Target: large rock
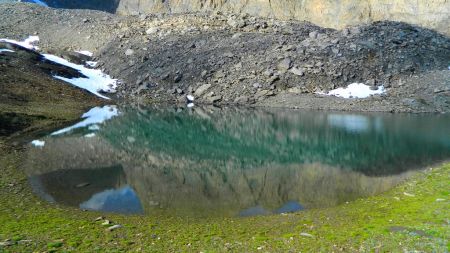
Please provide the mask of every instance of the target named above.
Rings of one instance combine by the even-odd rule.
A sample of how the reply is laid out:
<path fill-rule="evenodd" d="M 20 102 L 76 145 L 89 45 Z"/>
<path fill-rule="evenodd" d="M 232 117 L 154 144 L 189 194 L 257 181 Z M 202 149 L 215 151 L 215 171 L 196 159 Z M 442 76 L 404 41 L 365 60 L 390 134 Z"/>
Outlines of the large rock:
<path fill-rule="evenodd" d="M 292 19 L 309 21 L 321 26 L 336 28 L 342 28 L 349 25 L 353 25 L 372 21 L 385 20 L 401 21 L 419 25 L 429 28 L 435 29 L 446 34 L 450 34 L 450 1 L 446 0 L 420 0 L 416 1 L 402 0 L 395 1 L 385 0 L 369 0 L 365 1 L 353 0 L 269 0 L 264 1 L 260 0 L 249 0 L 245 1 L 235 0 L 230 1 L 214 0 L 209 1 L 197 0 L 168 0 L 164 1 L 148 0 L 121 0 L 117 8 L 117 13 L 122 14 L 151 13 L 177 13 L 197 11 L 208 11 L 215 10 L 228 11 L 282 19 Z"/>

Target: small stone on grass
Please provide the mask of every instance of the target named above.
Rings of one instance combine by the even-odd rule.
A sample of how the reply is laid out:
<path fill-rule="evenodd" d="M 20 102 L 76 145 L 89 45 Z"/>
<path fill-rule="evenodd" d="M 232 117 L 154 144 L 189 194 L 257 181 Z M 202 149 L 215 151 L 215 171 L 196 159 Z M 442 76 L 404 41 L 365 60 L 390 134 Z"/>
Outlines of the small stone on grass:
<path fill-rule="evenodd" d="M 114 225 L 112 226 L 107 228 L 108 231 L 113 231 L 114 230 L 123 227 L 120 225 Z"/>

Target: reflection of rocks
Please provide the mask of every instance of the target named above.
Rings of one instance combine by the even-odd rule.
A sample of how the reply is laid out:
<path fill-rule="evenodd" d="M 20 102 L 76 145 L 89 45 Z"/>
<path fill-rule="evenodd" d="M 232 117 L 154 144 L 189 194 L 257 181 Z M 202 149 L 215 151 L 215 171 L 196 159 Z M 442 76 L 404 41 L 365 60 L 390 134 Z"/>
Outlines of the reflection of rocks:
<path fill-rule="evenodd" d="M 68 169 L 89 169 L 103 167 L 113 167 L 118 165 L 116 160 L 111 151 L 111 148 L 107 146 L 107 143 L 100 141 L 97 137 L 89 138 L 85 138 L 81 136 L 76 137 L 70 137 L 54 139 L 50 138 L 46 141 L 46 145 L 40 149 L 30 149 L 28 153 L 28 159 L 25 163 L 24 167 L 25 171 L 28 175 L 33 175 L 44 174 L 53 171 Z"/>
<path fill-rule="evenodd" d="M 306 208 L 326 207 L 335 205 L 358 198 L 377 194 L 391 188 L 410 175 L 410 172 L 394 176 L 376 177 L 369 177 L 357 172 L 330 167 L 319 164 L 293 165 L 288 166 L 270 165 L 244 170 L 237 164 L 231 162 L 223 165 L 203 163 L 199 164 L 187 161 L 173 161 L 165 164 L 162 160 L 158 162 L 146 161 L 138 167 L 126 166 L 127 182 L 134 187 L 147 211 L 156 211 L 160 208 L 169 213 L 196 215 L 206 215 L 210 212 L 216 214 L 236 215 L 242 210 L 259 205 L 268 210 L 274 211 L 289 201 L 297 201 Z"/>
<path fill-rule="evenodd" d="M 38 195 L 42 196 L 48 200 L 73 206 L 77 206 L 81 203 L 90 199 L 93 194 L 100 192 L 106 189 L 111 189 L 119 186 L 124 183 L 124 175 L 121 167 L 113 167 L 105 168 L 97 167 L 94 169 L 80 169 L 62 170 L 54 171 L 42 174 L 35 174 L 29 177 L 30 182 Z"/>

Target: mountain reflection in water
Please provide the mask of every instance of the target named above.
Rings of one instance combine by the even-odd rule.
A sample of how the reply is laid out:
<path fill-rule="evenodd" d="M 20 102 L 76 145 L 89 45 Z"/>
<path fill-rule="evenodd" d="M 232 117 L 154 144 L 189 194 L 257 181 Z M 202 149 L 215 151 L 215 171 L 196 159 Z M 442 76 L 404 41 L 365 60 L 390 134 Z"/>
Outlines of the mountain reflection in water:
<path fill-rule="evenodd" d="M 210 107 L 187 109 L 159 109 L 152 107 L 118 107 L 95 108 L 95 111 L 107 110 L 117 112 L 105 121 L 86 125 L 43 138 L 44 147 L 29 147 L 25 170 L 36 193 L 47 200 L 82 208 L 110 212 L 160 214 L 179 216 L 244 216 L 290 212 L 313 208 L 328 207 L 386 191 L 412 175 L 415 169 L 446 159 L 450 156 L 450 117 L 441 115 L 351 114 L 328 112 L 307 112 L 292 110 L 262 110 L 219 108 Z"/>

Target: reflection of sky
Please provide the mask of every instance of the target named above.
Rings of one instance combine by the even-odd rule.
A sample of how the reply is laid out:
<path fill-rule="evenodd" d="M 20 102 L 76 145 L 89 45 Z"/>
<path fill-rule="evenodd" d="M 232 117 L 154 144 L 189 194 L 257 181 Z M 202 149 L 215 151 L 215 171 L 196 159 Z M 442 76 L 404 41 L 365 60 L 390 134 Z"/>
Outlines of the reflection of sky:
<path fill-rule="evenodd" d="M 276 210 L 272 212 L 266 209 L 260 205 L 243 210 L 239 213 L 239 216 L 244 217 L 262 215 L 266 215 L 271 213 L 282 214 L 280 213 L 285 213 L 296 212 L 304 210 L 304 208 L 301 204 L 296 201 L 289 201 L 282 206 Z"/>
<path fill-rule="evenodd" d="M 327 118 L 329 125 L 335 127 L 341 128 L 346 130 L 350 132 L 365 132 L 369 130 L 370 128 L 370 122 L 368 117 L 360 115 L 352 115 L 330 114 Z"/>
<path fill-rule="evenodd" d="M 102 192 L 94 194 L 89 200 L 80 204 L 80 208 L 84 209 L 100 211 L 108 212 L 131 213 L 143 213 L 143 209 L 140 201 L 138 197 L 132 188 L 128 186 L 118 189 L 106 190 Z"/>
<path fill-rule="evenodd" d="M 275 210 L 275 213 L 279 214 L 282 213 L 286 213 L 295 212 L 299 211 L 304 210 L 304 207 L 299 203 L 295 201 L 289 201 L 281 207 L 279 209 Z"/>

